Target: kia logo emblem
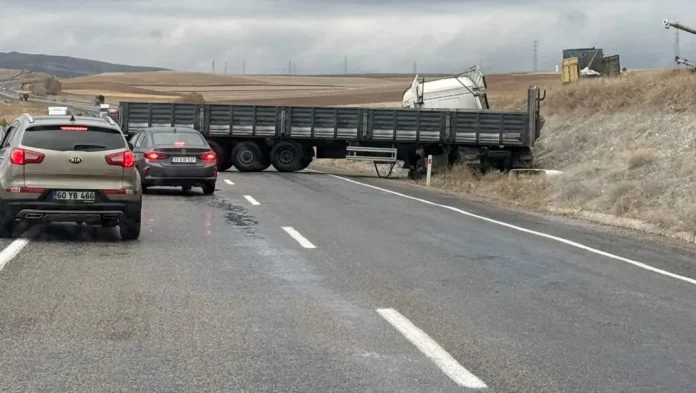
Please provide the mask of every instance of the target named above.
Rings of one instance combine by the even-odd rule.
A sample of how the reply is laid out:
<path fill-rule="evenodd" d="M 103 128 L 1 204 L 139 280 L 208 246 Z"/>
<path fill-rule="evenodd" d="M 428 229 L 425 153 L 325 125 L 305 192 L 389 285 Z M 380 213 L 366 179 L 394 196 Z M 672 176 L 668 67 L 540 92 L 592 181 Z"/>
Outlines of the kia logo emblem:
<path fill-rule="evenodd" d="M 82 162 L 82 159 L 79 157 L 70 157 L 69 160 L 70 163 L 77 164 Z"/>

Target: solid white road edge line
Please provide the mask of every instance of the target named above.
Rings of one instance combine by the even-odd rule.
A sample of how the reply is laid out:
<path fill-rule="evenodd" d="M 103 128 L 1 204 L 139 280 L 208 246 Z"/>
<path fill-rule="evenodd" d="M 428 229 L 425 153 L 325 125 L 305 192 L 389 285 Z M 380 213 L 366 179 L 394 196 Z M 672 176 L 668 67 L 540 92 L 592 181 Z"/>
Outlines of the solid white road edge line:
<path fill-rule="evenodd" d="M 401 333 L 424 354 L 436 364 L 442 371 L 459 385 L 468 388 L 487 388 L 486 384 L 465 368 L 459 363 L 446 351 L 436 342 L 423 331 L 395 309 L 388 308 L 375 310 L 395 328 Z"/>
<path fill-rule="evenodd" d="M 441 204 L 418 198 L 383 188 L 360 182 L 340 176 L 312 170 L 314 172 L 320 173 L 352 183 L 420 202 L 450 210 L 461 214 L 522 232 L 545 238 L 612 259 L 624 262 L 643 269 L 679 280 L 696 285 L 696 279 L 680 275 L 664 270 L 660 269 L 644 263 L 590 247 L 580 243 L 567 239 L 528 229 L 489 218 L 468 212 L 452 206 Z"/>
<path fill-rule="evenodd" d="M 231 180 L 227 179 L 224 179 L 224 182 L 230 185 L 234 185 L 234 184 Z"/>
<path fill-rule="evenodd" d="M 23 233 L 20 237 L 12 241 L 10 244 L 0 251 L 0 270 L 2 270 L 7 264 L 10 261 L 29 243 L 30 239 L 38 234 L 38 227 L 34 226 L 27 231 Z"/>
<path fill-rule="evenodd" d="M 313 244 L 292 227 L 282 227 L 282 229 L 288 233 L 288 234 L 305 248 L 309 248 L 313 249 L 317 247 L 313 245 Z"/>
<path fill-rule="evenodd" d="M 244 197 L 250 204 L 255 205 L 260 205 L 260 203 L 254 199 L 254 198 L 249 195 L 244 195 Z"/>

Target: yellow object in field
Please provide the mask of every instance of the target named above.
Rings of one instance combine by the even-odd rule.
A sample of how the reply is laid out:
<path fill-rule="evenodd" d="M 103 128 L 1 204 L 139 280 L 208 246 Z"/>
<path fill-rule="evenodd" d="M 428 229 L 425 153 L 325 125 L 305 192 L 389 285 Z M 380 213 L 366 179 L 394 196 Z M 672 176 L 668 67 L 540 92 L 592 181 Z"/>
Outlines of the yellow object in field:
<path fill-rule="evenodd" d="M 572 58 L 563 59 L 562 70 L 562 82 L 564 83 L 577 82 L 579 78 L 578 57 L 574 57 Z"/>

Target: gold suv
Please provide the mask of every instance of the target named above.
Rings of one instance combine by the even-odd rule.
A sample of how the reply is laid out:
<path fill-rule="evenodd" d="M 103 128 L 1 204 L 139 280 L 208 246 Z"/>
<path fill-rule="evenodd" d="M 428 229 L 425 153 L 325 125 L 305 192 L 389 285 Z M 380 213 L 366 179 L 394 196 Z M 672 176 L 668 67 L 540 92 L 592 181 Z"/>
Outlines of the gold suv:
<path fill-rule="evenodd" d="M 60 115 L 33 117 L 27 113 L 14 120 L 2 137 L 0 149 L 0 237 L 11 237 L 13 229 L 18 221 L 51 222 L 73 222 L 112 227 L 119 226 L 121 238 L 125 240 L 139 239 L 141 224 L 142 190 L 140 176 L 135 166 L 135 157 L 119 126 L 109 118 L 88 117 Z"/>

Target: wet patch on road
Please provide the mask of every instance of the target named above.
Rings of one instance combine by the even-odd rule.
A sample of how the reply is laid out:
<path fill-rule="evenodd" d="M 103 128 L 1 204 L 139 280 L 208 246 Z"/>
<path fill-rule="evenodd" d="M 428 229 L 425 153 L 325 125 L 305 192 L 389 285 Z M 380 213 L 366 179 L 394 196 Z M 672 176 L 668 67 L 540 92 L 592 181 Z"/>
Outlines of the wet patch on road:
<path fill-rule="evenodd" d="M 259 224 L 259 221 L 249 213 L 247 209 L 240 205 L 237 205 L 224 198 L 217 197 L 208 205 L 224 211 L 225 218 L 228 223 L 237 227 L 242 228 L 249 234 L 255 234 L 256 232 L 254 227 Z"/>

